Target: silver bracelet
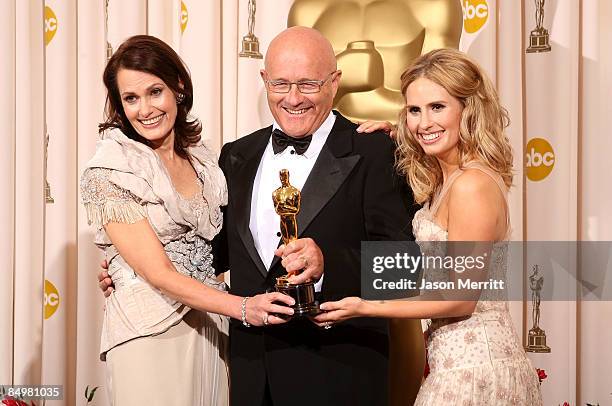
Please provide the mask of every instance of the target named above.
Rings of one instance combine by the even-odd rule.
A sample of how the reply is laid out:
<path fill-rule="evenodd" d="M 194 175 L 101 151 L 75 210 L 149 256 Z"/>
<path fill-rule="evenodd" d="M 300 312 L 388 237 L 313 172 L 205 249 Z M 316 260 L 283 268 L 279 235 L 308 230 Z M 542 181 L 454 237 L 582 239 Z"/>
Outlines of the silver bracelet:
<path fill-rule="evenodd" d="M 246 307 L 246 303 L 249 298 L 248 296 L 242 299 L 241 308 L 241 316 L 242 324 L 246 327 L 251 327 L 251 324 L 247 322 Z"/>

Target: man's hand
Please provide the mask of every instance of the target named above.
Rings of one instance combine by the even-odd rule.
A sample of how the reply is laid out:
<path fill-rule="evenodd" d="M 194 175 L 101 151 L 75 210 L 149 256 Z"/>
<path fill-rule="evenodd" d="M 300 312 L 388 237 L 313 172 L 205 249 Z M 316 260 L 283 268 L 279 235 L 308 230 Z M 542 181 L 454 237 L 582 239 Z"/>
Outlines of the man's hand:
<path fill-rule="evenodd" d="M 288 281 L 293 284 L 298 284 L 310 281 L 318 281 L 323 274 L 324 262 L 323 255 L 320 249 L 314 241 L 310 238 L 302 238 L 291 242 L 286 245 L 282 245 L 275 251 L 275 255 L 283 258 L 281 263 L 290 276 Z"/>
<path fill-rule="evenodd" d="M 397 127 L 391 123 L 387 121 L 373 121 L 369 120 L 369 121 L 362 122 L 356 130 L 357 132 L 362 133 L 368 134 L 379 130 L 384 132 L 388 134 L 391 139 L 396 139 L 397 133 Z"/>
<path fill-rule="evenodd" d="M 103 293 L 105 297 L 109 297 L 114 289 L 114 285 L 112 281 L 107 272 L 108 268 L 108 264 L 106 260 L 103 260 L 100 265 L 103 269 L 98 275 L 99 286 Z"/>

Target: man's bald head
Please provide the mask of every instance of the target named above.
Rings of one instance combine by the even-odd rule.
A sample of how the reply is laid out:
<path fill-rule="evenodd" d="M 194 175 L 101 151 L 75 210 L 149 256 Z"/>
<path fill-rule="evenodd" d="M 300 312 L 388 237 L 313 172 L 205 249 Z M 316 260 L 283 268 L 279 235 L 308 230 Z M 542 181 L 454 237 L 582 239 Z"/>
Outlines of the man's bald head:
<path fill-rule="evenodd" d="M 284 132 L 290 136 L 298 138 L 313 134 L 329 116 L 338 87 L 341 74 L 337 69 L 336 61 L 333 49 L 329 41 L 320 33 L 312 28 L 300 27 L 295 26 L 285 30 L 273 39 L 268 48 L 265 60 L 265 70 L 261 70 L 261 75 L 267 87 L 267 98 L 271 113 L 278 124 Z M 290 83 L 288 93 L 282 93 L 270 88 L 269 83 Z M 304 83 L 320 87 L 320 91 L 313 92 L 307 89 L 302 94 L 297 85 Z"/>
<path fill-rule="evenodd" d="M 274 38 L 269 45 L 265 58 L 265 68 L 268 69 L 271 61 L 279 57 L 280 54 L 294 52 L 298 52 L 307 57 L 310 57 L 323 65 L 328 72 L 335 71 L 337 68 L 336 58 L 331 43 L 317 30 L 308 27 L 294 26 L 283 31 Z"/>

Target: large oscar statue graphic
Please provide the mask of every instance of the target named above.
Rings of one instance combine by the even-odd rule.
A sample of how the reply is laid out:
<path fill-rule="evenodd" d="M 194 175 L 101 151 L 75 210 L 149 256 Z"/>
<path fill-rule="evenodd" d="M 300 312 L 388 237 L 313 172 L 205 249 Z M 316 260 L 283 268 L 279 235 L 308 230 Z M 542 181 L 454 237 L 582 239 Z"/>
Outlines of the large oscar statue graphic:
<path fill-rule="evenodd" d="M 398 113 L 403 106 L 400 77 L 411 61 L 421 54 L 437 48 L 458 48 L 463 24 L 461 0 L 294 0 L 288 18 L 288 26 L 298 25 L 312 27 L 320 31 L 331 42 L 337 57 L 338 67 L 344 73 L 334 103 L 335 108 L 352 121 L 378 120 L 396 122 Z"/>
<path fill-rule="evenodd" d="M 301 195 L 299 190 L 290 184 L 289 179 L 289 171 L 284 169 L 279 172 L 281 186 L 273 192 L 272 197 L 276 213 L 280 216 L 280 227 L 282 240 L 285 245 L 297 239 L 298 234 L 297 219 L 296 217 L 300 209 L 300 205 Z M 291 296 L 295 301 L 295 305 L 292 306 L 294 310 L 294 317 L 298 316 L 313 315 L 319 312 L 318 304 L 315 300 L 314 282 L 310 282 L 299 284 L 291 284 L 288 280 L 288 275 L 277 278 L 275 287 L 277 291 Z"/>
<path fill-rule="evenodd" d="M 529 277 L 530 288 L 532 292 L 532 309 L 533 325 L 528 334 L 528 343 L 524 350 L 529 352 L 542 353 L 548 353 L 552 351 L 546 344 L 546 335 L 544 330 L 540 328 L 539 324 L 540 320 L 540 315 L 541 293 L 543 286 L 544 280 L 543 276 L 539 273 L 539 267 L 536 263 L 533 268 L 533 272 Z"/>

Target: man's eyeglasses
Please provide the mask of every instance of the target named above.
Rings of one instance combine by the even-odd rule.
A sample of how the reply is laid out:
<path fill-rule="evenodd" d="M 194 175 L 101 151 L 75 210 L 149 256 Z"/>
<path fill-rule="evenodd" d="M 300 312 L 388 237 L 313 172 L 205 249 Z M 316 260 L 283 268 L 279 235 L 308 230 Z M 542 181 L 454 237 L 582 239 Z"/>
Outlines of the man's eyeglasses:
<path fill-rule="evenodd" d="M 325 79 L 321 80 L 304 80 L 293 82 L 282 80 L 266 80 L 267 87 L 271 92 L 276 93 L 289 93 L 293 84 L 297 86 L 298 91 L 303 94 L 311 94 L 320 92 L 322 87 L 337 71 L 334 71 L 328 75 Z"/>

